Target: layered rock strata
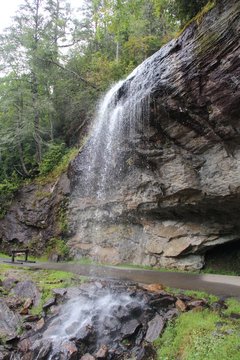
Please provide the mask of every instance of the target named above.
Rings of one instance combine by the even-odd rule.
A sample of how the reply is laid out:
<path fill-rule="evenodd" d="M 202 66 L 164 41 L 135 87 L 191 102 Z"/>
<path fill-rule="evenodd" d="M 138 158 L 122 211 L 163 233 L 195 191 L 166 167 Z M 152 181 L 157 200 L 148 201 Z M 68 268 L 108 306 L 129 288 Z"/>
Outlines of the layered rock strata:
<path fill-rule="evenodd" d="M 104 199 L 96 199 L 95 193 L 90 194 L 81 189 L 83 169 L 86 164 L 84 154 L 91 142 L 86 147 L 72 163 L 69 171 L 72 187 L 72 196 L 69 209 L 69 216 L 71 223 L 70 242 L 71 252 L 74 257 L 88 256 L 98 261 L 114 263 L 131 263 L 158 266 L 198 269 L 204 266 L 204 254 L 211 248 L 227 242 L 240 241 L 239 217 L 240 213 L 240 106 L 240 3 L 236 0 L 221 0 L 209 13 L 193 22 L 178 38 L 173 40 L 150 58 L 126 80 L 118 91 L 118 100 L 123 102 L 131 96 L 130 89 L 139 87 L 148 89 L 150 116 L 139 125 L 141 129 L 134 138 L 128 138 L 121 144 L 119 157 L 122 161 L 113 166 L 121 168 L 114 183 L 109 185 L 108 191 Z M 96 167 L 96 173 L 100 170 Z"/>

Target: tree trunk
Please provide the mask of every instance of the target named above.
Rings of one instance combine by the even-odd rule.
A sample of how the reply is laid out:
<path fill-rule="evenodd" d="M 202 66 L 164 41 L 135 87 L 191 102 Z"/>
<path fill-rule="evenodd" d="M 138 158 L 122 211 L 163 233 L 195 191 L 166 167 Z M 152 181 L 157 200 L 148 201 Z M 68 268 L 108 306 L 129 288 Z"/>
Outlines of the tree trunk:
<path fill-rule="evenodd" d="M 42 141 L 40 133 L 40 116 L 38 106 L 38 100 L 39 96 L 38 91 L 38 84 L 36 76 L 34 72 L 32 74 L 32 98 L 34 114 L 34 133 L 33 135 L 35 143 L 36 151 L 36 160 L 39 164 L 42 158 Z"/>

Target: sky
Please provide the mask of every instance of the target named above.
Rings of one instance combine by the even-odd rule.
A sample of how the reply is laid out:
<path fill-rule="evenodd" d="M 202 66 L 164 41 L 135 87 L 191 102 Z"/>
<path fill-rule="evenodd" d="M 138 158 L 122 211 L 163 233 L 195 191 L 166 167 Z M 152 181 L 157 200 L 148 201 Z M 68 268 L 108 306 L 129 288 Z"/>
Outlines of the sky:
<path fill-rule="evenodd" d="M 0 0 L 0 32 L 6 27 L 10 25 L 11 21 L 11 17 L 14 16 L 18 8 L 18 6 L 24 2 L 24 0 Z M 69 0 L 67 1 L 71 4 L 72 8 L 76 8 L 80 6 L 81 4 L 81 0 Z"/>

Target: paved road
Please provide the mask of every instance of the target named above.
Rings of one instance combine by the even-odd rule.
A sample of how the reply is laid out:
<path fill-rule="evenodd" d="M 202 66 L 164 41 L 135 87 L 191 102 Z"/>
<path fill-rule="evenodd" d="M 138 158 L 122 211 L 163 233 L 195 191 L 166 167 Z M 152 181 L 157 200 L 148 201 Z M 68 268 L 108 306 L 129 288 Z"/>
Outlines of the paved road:
<path fill-rule="evenodd" d="M 163 272 L 151 270 L 134 269 L 126 268 L 119 268 L 111 266 L 103 266 L 87 265 L 73 264 L 61 262 L 57 263 L 50 262 L 44 263 L 32 263 L 16 264 L 16 266 L 28 266 L 37 269 L 51 269 L 67 271 L 81 275 L 93 277 L 113 279 L 129 280 L 141 283 L 160 283 L 166 286 L 174 288 L 203 291 L 212 294 L 225 297 L 230 296 L 236 297 L 240 299 L 240 276 L 212 275 L 200 275 L 176 272 Z M 6 259 L 0 259 L 0 263 L 6 263 Z"/>

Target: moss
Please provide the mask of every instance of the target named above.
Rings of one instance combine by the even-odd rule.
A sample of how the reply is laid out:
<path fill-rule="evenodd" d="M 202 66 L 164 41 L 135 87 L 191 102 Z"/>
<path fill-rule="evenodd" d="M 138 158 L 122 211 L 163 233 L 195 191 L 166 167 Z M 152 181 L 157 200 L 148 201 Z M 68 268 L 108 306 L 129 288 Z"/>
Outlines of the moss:
<path fill-rule="evenodd" d="M 217 43 L 218 38 L 219 34 L 215 32 L 209 30 L 207 33 L 205 33 L 198 37 L 197 41 L 197 45 L 195 49 L 197 57 L 198 56 L 202 55 L 201 54 L 205 55 L 210 48 L 213 48 L 214 44 Z"/>
<path fill-rule="evenodd" d="M 195 23 L 199 26 L 201 23 L 205 14 L 206 14 L 216 6 L 216 0 L 210 0 L 197 15 L 187 22 L 181 30 L 175 34 L 175 36 L 176 38 L 180 36 L 191 24 Z"/>
<path fill-rule="evenodd" d="M 45 197 L 49 198 L 52 194 L 51 192 L 43 191 L 37 191 L 35 194 L 35 195 L 38 200 L 40 199 L 47 198 Z"/>
<path fill-rule="evenodd" d="M 57 213 L 57 227 L 59 230 L 59 231 L 63 237 L 66 235 L 67 235 L 68 229 L 68 222 L 67 215 L 68 201 L 70 201 L 66 198 L 65 198 L 62 200 Z"/>

